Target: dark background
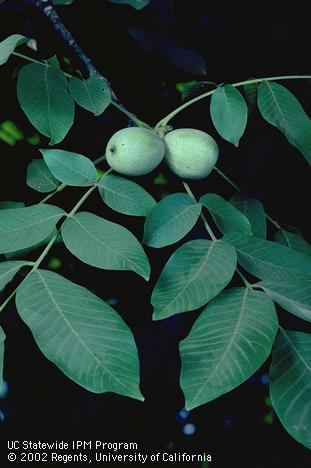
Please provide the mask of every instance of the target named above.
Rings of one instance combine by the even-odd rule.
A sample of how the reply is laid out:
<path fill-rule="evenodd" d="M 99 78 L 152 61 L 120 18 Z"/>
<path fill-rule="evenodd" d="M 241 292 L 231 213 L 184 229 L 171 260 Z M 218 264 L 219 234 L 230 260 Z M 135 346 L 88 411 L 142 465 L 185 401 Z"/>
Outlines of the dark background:
<path fill-rule="evenodd" d="M 160 250 L 147 248 L 153 271 L 149 285 L 132 273 L 112 272 L 91 268 L 74 258 L 59 245 L 53 248 L 44 266 L 54 257 L 61 259 L 59 272 L 73 281 L 87 287 L 104 299 L 112 300 L 116 309 L 133 330 L 141 359 L 141 387 L 146 399 L 143 404 L 114 394 L 95 395 L 74 384 L 40 353 L 29 331 L 19 318 L 12 303 L 1 315 L 0 320 L 6 334 L 5 377 L 9 392 L 0 401 L 0 428 L 2 441 L 12 438 L 35 439 L 99 439 L 107 441 L 137 441 L 141 450 L 162 451 L 167 448 L 192 453 L 211 452 L 214 468 L 225 468 L 235 465 L 253 468 L 308 467 L 309 451 L 288 435 L 269 406 L 267 376 L 269 362 L 244 384 L 218 399 L 194 410 L 188 415 L 181 412 L 184 402 L 179 386 L 178 342 L 187 335 L 199 311 L 183 314 L 158 322 L 151 321 L 150 293 L 161 269 L 178 244 Z M 170 1 L 152 0 L 148 8 L 138 11 L 123 5 L 115 5 L 103 0 L 76 0 L 72 5 L 58 9 L 62 19 L 100 71 L 109 79 L 118 97 L 128 109 L 152 125 L 182 102 L 175 83 L 197 80 L 231 83 L 253 77 L 309 73 L 309 18 L 306 1 L 286 3 L 278 0 L 247 1 Z M 251 110 L 248 125 L 238 149 L 220 138 L 213 127 L 209 113 L 209 100 L 203 100 L 183 112 L 172 122 L 175 128 L 190 127 L 202 129 L 216 138 L 220 148 L 219 168 L 229 175 L 246 193 L 261 200 L 267 212 L 282 224 L 297 227 L 306 238 L 310 238 L 310 181 L 307 163 L 299 152 L 287 142 L 281 133 L 262 119 L 255 107 Z M 8 1 L 0 6 L 0 40 L 15 32 L 38 39 L 38 57 L 69 57 L 74 68 L 80 65 L 41 15 L 21 1 Z M 96 118 L 77 107 L 75 123 L 64 141 L 57 147 L 78 152 L 94 159 L 102 155 L 108 140 L 115 131 L 128 125 L 127 118 L 110 106 L 102 116 Z M 0 140 L 1 200 L 25 200 L 29 205 L 43 198 L 25 185 L 25 169 L 31 159 L 39 157 L 38 148 L 47 146 L 47 139 L 41 136 L 39 146 L 33 146 L 23 140 L 11 146 Z M 28 137 L 36 133 L 20 109 L 16 97 L 14 72 L 24 62 L 12 56 L 8 63 L 0 69 L 1 90 L 0 123 L 10 118 Z M 136 179 L 158 199 L 165 194 L 182 190 L 181 184 L 163 165 L 150 175 Z M 112 212 L 94 195 L 86 205 L 89 210 L 122 224 L 141 238 L 143 226 L 142 218 L 131 218 Z M 227 198 L 235 194 L 232 188 L 214 172 L 205 180 L 192 183 L 193 190 L 199 196 L 208 192 L 216 192 Z M 310 81 L 282 81 L 297 97 L 310 114 Z M 287 329 L 307 331 L 307 325 L 280 309 L 279 321 Z M 78 189 L 69 189 L 55 197 L 54 203 L 70 208 L 82 192 Z M 206 236 L 199 223 L 187 239 Z M 165 185 L 156 185 L 153 180 L 160 172 L 168 179 Z M 186 436 L 187 424 L 194 424 L 195 433 Z M 12 282 L 4 293 L 5 298 L 18 283 Z M 273 239 L 274 231 L 270 226 L 269 235 Z M 202 66 L 202 59 L 206 64 L 206 74 Z"/>

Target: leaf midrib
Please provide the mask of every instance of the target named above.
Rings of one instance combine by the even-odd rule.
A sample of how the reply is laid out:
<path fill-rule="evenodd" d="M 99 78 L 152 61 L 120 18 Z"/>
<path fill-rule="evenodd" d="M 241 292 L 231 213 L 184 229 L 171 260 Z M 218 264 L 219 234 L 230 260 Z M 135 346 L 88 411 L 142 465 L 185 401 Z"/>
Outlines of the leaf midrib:
<path fill-rule="evenodd" d="M 91 182 L 91 185 L 95 184 L 96 178 L 96 176 L 95 175 L 94 180 L 91 179 L 81 172 L 80 172 L 73 166 L 66 165 L 64 161 L 62 160 L 66 158 L 66 156 L 62 157 L 64 158 L 58 158 L 56 162 L 61 165 L 67 170 L 76 174 L 81 177 L 88 182 Z M 55 163 L 55 158 L 54 161 Z"/>
<path fill-rule="evenodd" d="M 47 108 L 48 122 L 49 130 L 49 134 L 51 137 L 53 141 L 54 139 L 54 135 L 53 135 L 51 118 L 50 105 L 50 96 L 49 92 L 48 79 L 49 67 L 44 67 L 44 83 L 46 92 Z"/>
<path fill-rule="evenodd" d="M 37 164 L 37 169 L 46 180 L 48 182 L 53 185 L 54 188 L 57 187 L 58 184 L 58 180 L 55 178 L 54 177 L 52 173 L 50 171 L 50 174 L 48 172 L 48 175 L 44 172 L 39 164 L 38 166 Z M 55 179 L 54 181 L 52 178 L 49 178 L 49 174 L 50 175 Z M 56 180 L 57 183 L 55 183 L 55 180 Z"/>
<path fill-rule="evenodd" d="M 123 193 L 122 193 L 115 191 L 109 187 L 99 184 L 99 187 L 100 191 L 107 191 L 118 196 L 119 197 L 124 198 L 129 201 L 138 205 L 139 205 L 145 209 L 149 209 L 149 207 L 141 202 L 139 199 L 135 199 Z"/>
<path fill-rule="evenodd" d="M 93 352 L 86 344 L 72 326 L 64 314 L 56 301 L 53 296 L 49 288 L 41 274 L 39 270 L 36 271 L 36 272 L 40 278 L 48 294 L 60 315 L 61 316 L 68 327 L 76 337 L 77 339 L 91 356 L 93 357 L 100 367 L 102 367 L 106 373 L 112 377 L 117 383 L 128 390 L 128 387 L 113 374 L 109 370 L 98 358 Z"/>
<path fill-rule="evenodd" d="M 232 344 L 236 337 L 242 320 L 242 317 L 245 311 L 245 305 L 248 292 L 248 288 L 245 288 L 245 290 L 241 306 L 241 311 L 233 333 L 231 338 L 228 344 L 227 345 L 222 357 L 219 361 L 216 366 L 212 372 L 208 377 L 206 381 L 199 391 L 193 399 L 192 402 L 194 403 L 199 397 L 216 372 L 221 364 L 222 364 L 228 352 L 232 345 Z"/>
<path fill-rule="evenodd" d="M 25 224 L 20 227 L 4 231 L 0 231 L 0 234 L 7 234 L 15 232 L 21 230 L 26 229 L 30 227 L 36 226 L 47 221 L 49 221 L 56 217 L 62 217 L 63 215 L 64 214 L 59 213 L 43 219 L 34 223 L 30 224 Z"/>
<path fill-rule="evenodd" d="M 233 120 L 232 105 L 230 109 L 230 104 L 229 104 L 231 96 L 233 95 L 230 96 L 231 89 L 225 86 L 221 89 L 223 89 L 223 94 L 224 92 L 226 110 L 229 117 L 229 121 L 231 133 L 230 139 L 235 133 L 235 128 L 233 124 Z M 235 139 L 237 138 L 233 138 L 234 141 L 239 141 Z"/>
<path fill-rule="evenodd" d="M 172 304 L 176 301 L 177 301 L 181 294 L 183 294 L 184 290 L 193 282 L 198 275 L 200 273 L 201 273 L 206 264 L 206 263 L 209 258 L 213 248 L 215 245 L 217 241 L 212 241 L 208 252 L 205 258 L 200 267 L 192 277 L 187 281 L 182 289 L 174 298 L 164 309 L 164 311 L 171 308 Z"/>
<path fill-rule="evenodd" d="M 302 276 L 307 279 L 305 280 L 311 279 L 311 277 L 309 274 L 305 274 L 299 270 L 293 270 L 289 268 L 284 267 L 284 266 L 269 262 L 260 258 L 253 256 L 250 254 L 242 250 L 238 247 L 235 246 L 236 250 L 240 251 L 241 253 L 242 254 L 251 259 L 256 260 L 263 263 L 263 264 L 268 265 L 281 270 L 292 273 L 297 273 L 301 276 Z"/>
<path fill-rule="evenodd" d="M 219 217 L 231 226 L 244 234 L 246 234 L 244 230 L 237 229 L 237 225 L 229 218 L 226 217 L 222 214 L 218 212 L 214 209 L 209 207 L 208 209 L 213 213 L 215 217 Z M 240 218 L 241 223 L 242 223 L 249 228 L 249 232 L 251 233 L 252 232 L 251 225 L 245 214 L 233 206 L 232 207 L 232 208 L 237 210 L 238 212 L 237 216 Z M 244 215 L 245 219 L 241 217 Z"/>
<path fill-rule="evenodd" d="M 9 269 L 4 272 L 5 273 L 0 273 L 0 280 L 6 276 L 11 274 L 14 270 L 18 270 L 19 269 L 23 266 L 29 264 L 29 262 L 27 261 L 18 261 L 18 265 L 13 266 Z"/>
<path fill-rule="evenodd" d="M 311 368 L 307 363 L 294 344 L 290 339 L 290 338 L 284 330 L 280 327 L 280 331 L 299 358 L 305 366 L 306 368 L 309 372 L 311 375 Z"/>
<path fill-rule="evenodd" d="M 285 131 L 287 130 L 291 135 L 291 136 L 295 141 L 295 131 L 292 130 L 292 128 L 287 120 L 285 116 L 273 91 L 270 84 L 266 81 L 267 82 L 264 82 L 268 89 L 271 94 L 272 97 L 278 110 L 281 115 L 281 117 L 283 120 L 285 124 Z"/>
<path fill-rule="evenodd" d="M 151 233 L 151 238 L 147 239 L 147 243 L 148 242 L 152 241 L 152 237 L 156 237 L 160 235 L 161 231 L 166 230 L 168 226 L 175 222 L 176 220 L 177 219 L 185 215 L 185 214 L 188 210 L 192 210 L 195 211 L 195 209 L 199 209 L 199 206 L 202 204 L 197 203 L 196 204 L 192 204 L 185 207 L 182 211 L 172 218 L 167 222 Z M 199 212 L 198 215 L 199 217 Z"/>
<path fill-rule="evenodd" d="M 117 257 L 121 257 L 127 262 L 131 265 L 135 267 L 133 271 L 137 271 L 137 267 L 141 273 L 143 273 L 143 269 L 137 264 L 130 259 L 126 257 L 118 251 L 117 251 L 111 247 L 107 244 L 106 244 L 95 236 L 92 232 L 88 231 L 86 227 L 74 216 L 74 217 L 70 218 L 75 221 L 78 225 L 80 225 L 83 230 L 91 237 L 96 241 L 112 252 Z"/>

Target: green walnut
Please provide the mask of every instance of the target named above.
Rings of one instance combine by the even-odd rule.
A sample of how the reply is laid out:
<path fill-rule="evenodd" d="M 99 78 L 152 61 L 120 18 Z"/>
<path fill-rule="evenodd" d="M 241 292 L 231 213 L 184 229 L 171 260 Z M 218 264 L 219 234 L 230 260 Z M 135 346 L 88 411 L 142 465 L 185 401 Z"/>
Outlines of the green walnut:
<path fill-rule="evenodd" d="M 106 160 L 112 169 L 121 174 L 129 176 L 139 176 L 144 175 L 154 170 L 160 163 L 164 157 L 165 149 L 165 143 L 151 130 L 139 127 L 130 127 L 119 130 L 112 136 L 107 145 L 106 150 Z"/>
<path fill-rule="evenodd" d="M 208 134 L 200 130 L 188 128 L 184 128 L 171 131 L 164 138 L 166 149 L 164 159 L 172 171 L 179 177 L 189 179 L 202 179 L 209 175 L 213 169 L 217 161 L 219 152 L 218 146 L 215 140 Z"/>

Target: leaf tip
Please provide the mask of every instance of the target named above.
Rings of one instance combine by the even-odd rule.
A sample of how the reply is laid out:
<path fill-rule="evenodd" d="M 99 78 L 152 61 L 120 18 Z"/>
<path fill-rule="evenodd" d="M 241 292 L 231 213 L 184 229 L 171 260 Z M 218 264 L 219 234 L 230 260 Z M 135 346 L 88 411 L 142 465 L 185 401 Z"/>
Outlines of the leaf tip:
<path fill-rule="evenodd" d="M 155 321 L 159 320 L 159 316 L 158 318 L 157 313 L 155 310 L 152 315 L 152 320 Z"/>
<path fill-rule="evenodd" d="M 146 401 L 145 400 L 145 398 L 141 392 L 139 392 L 137 397 L 137 401 L 138 400 L 142 402 Z"/>
<path fill-rule="evenodd" d="M 141 271 L 137 271 L 136 269 L 136 273 L 138 273 L 145 281 L 149 281 L 151 273 L 151 269 L 149 264 L 148 263 L 147 268 L 143 268 Z"/>
<path fill-rule="evenodd" d="M 141 275 L 145 281 L 149 281 L 150 279 L 150 272 L 146 273 L 148 274 L 143 274 Z"/>
<path fill-rule="evenodd" d="M 186 411 L 190 411 L 196 407 L 197 406 L 193 404 L 189 401 L 186 401 L 185 403 L 185 407 Z"/>

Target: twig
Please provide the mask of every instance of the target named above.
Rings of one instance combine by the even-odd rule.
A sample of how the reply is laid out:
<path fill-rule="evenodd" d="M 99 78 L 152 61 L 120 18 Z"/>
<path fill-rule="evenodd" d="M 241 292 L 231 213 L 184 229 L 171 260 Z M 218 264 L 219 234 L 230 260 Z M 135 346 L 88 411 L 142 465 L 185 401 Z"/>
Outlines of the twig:
<path fill-rule="evenodd" d="M 73 52 L 80 62 L 84 67 L 90 77 L 93 76 L 99 76 L 103 79 L 110 85 L 109 81 L 96 69 L 91 60 L 86 54 L 63 23 L 54 7 L 54 6 L 51 0 L 28 0 L 26 2 L 35 7 L 44 14 L 57 33 Z"/>
<path fill-rule="evenodd" d="M 200 217 L 203 222 L 204 226 L 212 240 L 214 241 L 218 240 L 217 239 L 207 221 L 203 214 L 204 213 L 200 213 Z M 196 202 L 198 202 L 197 201 L 193 193 L 188 184 L 184 180 L 182 183 L 186 191 L 191 198 Z"/>

